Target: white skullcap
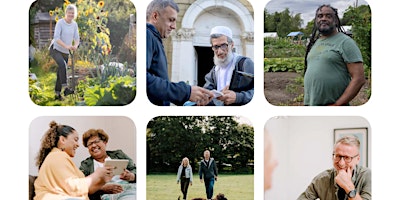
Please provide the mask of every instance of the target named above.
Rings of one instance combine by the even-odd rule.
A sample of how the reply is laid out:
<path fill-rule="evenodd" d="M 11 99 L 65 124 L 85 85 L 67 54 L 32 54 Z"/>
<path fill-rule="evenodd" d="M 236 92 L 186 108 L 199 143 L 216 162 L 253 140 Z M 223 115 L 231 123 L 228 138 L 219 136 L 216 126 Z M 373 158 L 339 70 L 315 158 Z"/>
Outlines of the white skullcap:
<path fill-rule="evenodd" d="M 225 26 L 217 26 L 213 28 L 212 27 L 210 35 L 215 34 L 221 34 L 226 36 L 232 39 L 232 33 L 231 29 Z"/>

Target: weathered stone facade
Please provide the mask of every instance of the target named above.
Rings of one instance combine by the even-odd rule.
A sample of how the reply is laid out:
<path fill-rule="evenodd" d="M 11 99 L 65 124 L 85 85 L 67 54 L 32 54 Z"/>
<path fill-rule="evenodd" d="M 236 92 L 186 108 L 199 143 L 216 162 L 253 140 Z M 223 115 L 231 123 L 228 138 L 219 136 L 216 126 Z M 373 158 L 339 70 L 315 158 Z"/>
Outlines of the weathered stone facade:
<path fill-rule="evenodd" d="M 211 47 L 209 37 L 209 33 L 212 27 L 222 25 L 230 27 L 233 32 L 233 38 L 235 45 L 235 51 L 240 54 L 247 56 L 253 59 L 254 55 L 254 13 L 252 5 L 246 0 L 175 0 L 180 9 L 177 21 L 177 27 L 168 39 L 164 41 L 165 48 L 168 60 L 169 70 L 171 81 L 183 81 L 187 82 L 191 85 L 199 85 L 199 79 L 203 78 L 205 72 L 200 72 L 198 65 L 200 59 L 205 59 L 209 60 L 206 67 L 210 69 L 200 69 L 204 71 L 211 69 L 212 65 L 212 56 L 206 56 L 202 51 L 210 51 L 212 50 L 204 47 Z"/>

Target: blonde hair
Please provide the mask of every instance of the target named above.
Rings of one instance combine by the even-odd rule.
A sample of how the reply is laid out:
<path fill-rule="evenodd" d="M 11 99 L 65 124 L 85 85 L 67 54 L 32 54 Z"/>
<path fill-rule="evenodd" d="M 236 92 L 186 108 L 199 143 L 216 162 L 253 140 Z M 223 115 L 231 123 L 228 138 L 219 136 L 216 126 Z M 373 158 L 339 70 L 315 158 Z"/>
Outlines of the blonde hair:
<path fill-rule="evenodd" d="M 76 19 L 78 14 L 78 12 L 77 8 L 75 4 L 68 4 L 68 5 L 65 10 L 65 14 L 68 13 L 66 12 L 71 10 L 74 11 L 74 19 Z"/>
<path fill-rule="evenodd" d="M 186 157 L 184 157 L 181 162 L 182 167 L 184 165 L 184 161 L 187 161 L 187 166 L 190 166 L 190 162 L 188 158 Z"/>
<path fill-rule="evenodd" d="M 358 138 L 356 136 L 352 135 L 348 135 L 344 136 L 336 141 L 335 146 L 338 144 L 343 144 L 352 146 L 356 146 L 359 150 L 360 146 L 360 142 Z"/>

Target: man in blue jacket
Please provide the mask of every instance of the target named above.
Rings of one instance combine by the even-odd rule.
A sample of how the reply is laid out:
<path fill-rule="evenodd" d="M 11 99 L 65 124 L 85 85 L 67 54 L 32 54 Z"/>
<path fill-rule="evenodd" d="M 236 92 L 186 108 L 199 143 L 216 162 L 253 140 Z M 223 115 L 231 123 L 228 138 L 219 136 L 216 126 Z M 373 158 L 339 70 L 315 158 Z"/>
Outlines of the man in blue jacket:
<path fill-rule="evenodd" d="M 177 12 L 179 12 L 179 8 L 173 0 L 154 0 L 148 5 L 146 16 L 147 25 L 146 40 L 147 50 L 146 54 L 147 58 L 146 65 L 147 72 L 146 76 L 147 80 L 147 94 L 149 99 L 153 104 L 161 106 L 169 106 L 171 102 L 177 105 L 182 105 L 187 101 L 197 102 L 197 105 L 204 105 L 208 103 L 213 96 L 213 93 L 201 87 L 195 86 L 191 86 L 182 81 L 180 82 L 170 82 L 168 75 L 168 67 L 162 39 L 167 38 L 176 27 Z"/>

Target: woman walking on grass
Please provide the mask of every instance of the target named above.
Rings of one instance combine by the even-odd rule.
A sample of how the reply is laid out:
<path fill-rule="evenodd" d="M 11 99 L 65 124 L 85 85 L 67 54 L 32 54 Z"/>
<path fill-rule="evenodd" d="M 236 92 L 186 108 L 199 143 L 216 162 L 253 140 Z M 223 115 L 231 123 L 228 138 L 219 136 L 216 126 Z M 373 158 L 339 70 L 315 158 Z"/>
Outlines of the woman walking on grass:
<path fill-rule="evenodd" d="M 189 184 L 192 185 L 193 178 L 193 174 L 192 169 L 189 163 L 189 160 L 186 156 L 184 159 L 183 157 L 181 164 L 178 169 L 177 176 L 177 183 L 178 185 L 180 181 L 181 183 L 181 191 L 183 195 L 183 200 L 186 200 Z"/>

